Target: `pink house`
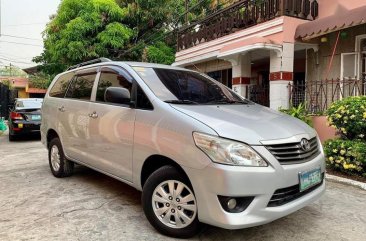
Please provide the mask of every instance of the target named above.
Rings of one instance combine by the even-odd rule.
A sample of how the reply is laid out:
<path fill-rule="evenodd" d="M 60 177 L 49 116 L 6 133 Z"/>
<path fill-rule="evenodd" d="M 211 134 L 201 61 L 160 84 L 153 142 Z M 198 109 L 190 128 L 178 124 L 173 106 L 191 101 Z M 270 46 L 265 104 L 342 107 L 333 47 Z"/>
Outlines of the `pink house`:
<path fill-rule="evenodd" d="M 350 95 L 365 94 L 366 54 L 366 0 L 264 0 L 259 4 L 249 0 L 241 0 L 226 8 L 218 11 L 197 22 L 181 28 L 178 35 L 176 59 L 174 65 L 199 70 L 222 82 L 243 96 L 261 104 L 266 105 L 274 109 L 284 108 L 304 102 L 314 111 L 322 111 L 334 100 Z M 330 85 L 334 89 L 329 91 Z"/>

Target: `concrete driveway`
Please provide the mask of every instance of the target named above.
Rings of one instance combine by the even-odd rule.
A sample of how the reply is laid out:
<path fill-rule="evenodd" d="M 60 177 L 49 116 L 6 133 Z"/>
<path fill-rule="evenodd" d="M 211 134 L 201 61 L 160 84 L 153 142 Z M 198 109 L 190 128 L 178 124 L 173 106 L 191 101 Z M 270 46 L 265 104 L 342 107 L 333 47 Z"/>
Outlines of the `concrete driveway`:
<path fill-rule="evenodd" d="M 61 179 L 53 178 L 49 170 L 46 150 L 37 139 L 25 140 L 9 143 L 6 136 L 0 136 L 0 240 L 121 240 L 172 240 L 155 232 L 144 216 L 140 201 L 141 195 L 138 191 L 122 183 L 84 167 L 78 166 L 73 177 Z M 327 191 L 321 200 L 291 215 L 266 225 L 247 229 L 232 231 L 206 226 L 201 233 L 191 240 L 313 240 L 366 240 L 366 191 L 349 186 L 328 182 Z"/>

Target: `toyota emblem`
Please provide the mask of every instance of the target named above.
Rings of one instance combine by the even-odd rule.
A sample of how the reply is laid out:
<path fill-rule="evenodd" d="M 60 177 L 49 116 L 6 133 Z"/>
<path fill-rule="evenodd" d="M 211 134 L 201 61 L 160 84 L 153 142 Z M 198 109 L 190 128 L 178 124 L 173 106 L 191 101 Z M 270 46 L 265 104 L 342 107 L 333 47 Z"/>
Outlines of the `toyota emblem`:
<path fill-rule="evenodd" d="M 310 148 L 310 144 L 308 140 L 304 138 L 304 139 L 301 140 L 300 145 L 303 151 L 308 151 Z"/>

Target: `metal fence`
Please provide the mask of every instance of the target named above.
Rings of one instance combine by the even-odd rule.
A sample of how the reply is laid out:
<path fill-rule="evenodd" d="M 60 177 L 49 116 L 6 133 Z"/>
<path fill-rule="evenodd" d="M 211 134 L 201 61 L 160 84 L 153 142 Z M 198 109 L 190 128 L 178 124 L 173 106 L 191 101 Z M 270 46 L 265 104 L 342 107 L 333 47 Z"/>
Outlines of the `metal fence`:
<path fill-rule="evenodd" d="M 246 95 L 248 99 L 258 104 L 269 107 L 269 87 L 268 85 L 264 86 L 256 85 L 249 85 L 246 89 Z"/>
<path fill-rule="evenodd" d="M 343 80 L 337 79 L 332 79 L 330 80 L 308 81 L 304 84 L 289 84 L 290 97 L 289 101 L 291 106 L 297 107 L 300 103 L 304 103 L 305 106 L 309 112 L 314 113 L 324 112 L 332 103 L 343 98 L 353 96 L 366 95 L 366 80 L 344 79 Z"/>

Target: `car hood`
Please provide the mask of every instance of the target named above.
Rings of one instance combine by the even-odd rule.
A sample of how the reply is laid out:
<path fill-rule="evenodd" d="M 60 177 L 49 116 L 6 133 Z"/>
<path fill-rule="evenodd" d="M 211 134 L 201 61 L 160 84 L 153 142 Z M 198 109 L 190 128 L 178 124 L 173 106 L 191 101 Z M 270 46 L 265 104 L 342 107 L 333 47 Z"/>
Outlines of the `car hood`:
<path fill-rule="evenodd" d="M 175 109 L 186 114 L 210 127 L 217 132 L 219 136 L 244 142 L 253 145 L 261 145 L 261 141 L 273 140 L 289 138 L 301 134 L 307 134 L 314 137 L 316 134 L 314 130 L 305 123 L 295 118 L 272 109 L 255 104 L 242 105 L 234 104 L 229 104 L 227 105 L 170 105 Z"/>

